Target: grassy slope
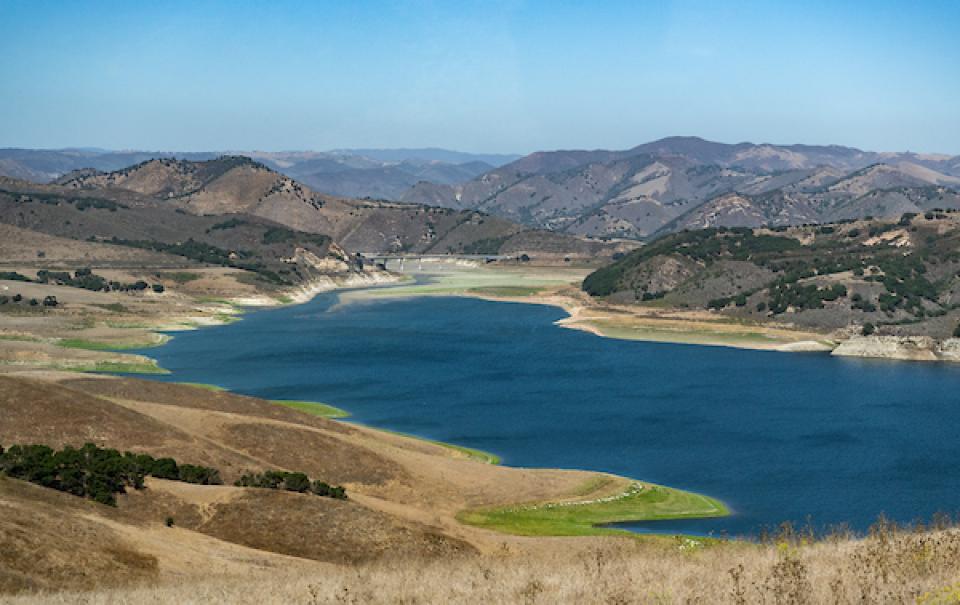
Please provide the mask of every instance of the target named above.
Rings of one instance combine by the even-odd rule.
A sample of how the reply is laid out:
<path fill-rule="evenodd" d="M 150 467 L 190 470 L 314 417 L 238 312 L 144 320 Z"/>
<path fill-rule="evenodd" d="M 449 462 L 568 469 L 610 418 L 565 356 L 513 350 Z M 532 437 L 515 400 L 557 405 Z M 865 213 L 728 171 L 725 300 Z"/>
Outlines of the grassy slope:
<path fill-rule="evenodd" d="M 170 336 L 164 336 L 154 341 L 123 343 L 117 343 L 105 342 L 74 338 L 70 339 L 62 339 L 57 342 L 59 346 L 70 348 L 99 351 L 116 351 L 156 347 L 164 344 L 170 340 Z"/>
<path fill-rule="evenodd" d="M 271 400 L 271 403 L 282 405 L 312 415 L 328 418 L 345 418 L 351 416 L 348 411 L 323 403 L 309 401 Z M 377 430 L 397 434 L 442 446 L 461 453 L 470 459 L 490 464 L 500 464 L 500 458 L 494 454 L 471 448 L 428 439 L 421 437 L 378 428 Z M 185 383 L 180 384 L 213 391 L 227 391 L 222 387 L 216 385 L 201 383 Z"/>
<path fill-rule="evenodd" d="M 312 415 L 328 418 L 344 418 L 350 416 L 349 412 L 331 405 L 310 401 L 274 400 L 270 400 L 271 403 L 282 405 Z M 214 392 L 224 392 L 228 390 L 215 384 L 183 382 L 178 384 L 180 384 Z"/>
<path fill-rule="evenodd" d="M 570 503 L 544 503 L 466 511 L 457 516 L 460 521 L 472 525 L 512 534 L 531 536 L 575 536 L 613 534 L 633 535 L 626 531 L 599 526 L 619 522 L 714 517 L 725 516 L 730 513 L 723 503 L 710 497 L 681 490 L 645 483 L 639 491 L 634 488 L 612 498 L 603 498 Z"/>
<path fill-rule="evenodd" d="M 317 402 L 305 401 L 272 400 L 272 403 L 278 404 L 304 412 L 313 415 L 328 418 L 344 418 L 350 416 L 349 412 L 337 407 Z"/>
<path fill-rule="evenodd" d="M 79 366 L 66 369 L 102 373 L 131 374 L 169 374 L 169 371 L 157 365 L 152 359 L 150 363 L 129 363 L 121 362 L 101 361 L 92 366 Z"/>
<path fill-rule="evenodd" d="M 532 296 L 545 288 L 569 285 L 578 283 L 588 271 L 579 269 L 535 267 L 531 268 L 500 268 L 494 269 L 482 267 L 480 268 L 460 268 L 426 271 L 431 277 L 430 283 L 395 286 L 387 288 L 375 288 L 344 294 L 341 298 L 344 302 L 354 299 L 385 298 L 423 296 L 443 296 L 469 294 L 491 296 Z"/>
<path fill-rule="evenodd" d="M 390 433 L 440 446 L 463 454 L 466 458 L 480 462 L 497 465 L 501 463 L 501 458 L 495 454 L 472 448 L 461 446 L 406 433 L 391 430 L 378 427 L 370 427 L 383 432 Z"/>

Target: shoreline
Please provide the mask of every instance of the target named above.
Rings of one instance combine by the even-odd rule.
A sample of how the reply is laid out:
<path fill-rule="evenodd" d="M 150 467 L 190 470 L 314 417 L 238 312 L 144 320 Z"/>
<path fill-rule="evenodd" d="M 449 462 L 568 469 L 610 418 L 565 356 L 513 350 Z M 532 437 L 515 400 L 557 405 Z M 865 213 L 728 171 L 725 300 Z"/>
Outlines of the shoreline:
<path fill-rule="evenodd" d="M 761 351 L 830 353 L 839 345 L 841 338 L 836 335 L 801 330 L 788 326 L 736 322 L 706 311 L 637 306 L 613 305 L 595 301 L 575 287 L 586 273 L 586 269 L 546 267 L 476 267 L 471 270 L 423 271 L 423 275 L 435 278 L 433 282 L 372 291 L 360 290 L 350 296 L 342 297 L 341 304 L 347 304 L 353 299 L 408 298 L 423 296 L 449 296 L 474 298 L 488 301 L 545 305 L 563 310 L 569 316 L 554 322 L 559 327 L 584 331 L 600 337 L 651 342 L 725 347 Z"/>
<path fill-rule="evenodd" d="M 457 521 L 465 525 L 516 536 L 625 536 L 637 539 L 661 539 L 663 535 L 653 532 L 636 532 L 609 527 L 613 523 L 646 522 L 661 520 L 717 518 L 732 514 L 726 503 L 707 495 L 645 482 L 600 471 L 581 471 L 606 479 L 580 492 L 560 498 L 553 496 L 531 502 L 509 503 L 481 509 L 463 509 L 455 515 Z M 440 447 L 452 454 L 454 458 L 498 467 L 502 461 L 497 454 L 429 438 L 400 432 L 352 421 L 345 421 L 350 425 L 384 436 L 390 436 Z M 325 287 L 302 288 L 303 295 L 287 302 L 268 297 L 255 300 L 263 304 L 245 305 L 253 309 L 305 304 L 320 294 L 340 290 L 366 292 L 377 290 L 384 292 L 391 288 L 378 288 L 392 284 L 402 288 L 404 277 L 390 274 L 390 278 L 374 280 L 373 285 L 365 280 Z M 277 400 L 269 402 L 342 423 L 350 414 L 349 410 L 318 402 Z M 661 504 L 653 505 L 646 500 L 653 492 L 678 502 L 678 509 L 664 514 L 660 509 Z M 541 517 L 562 505 L 567 513 L 562 521 L 548 524 L 553 529 L 543 530 Z M 174 383 L 199 389 L 232 392 L 224 387 L 203 383 Z M 215 327 L 243 319 L 231 314 L 230 321 L 206 323 L 197 327 Z M 565 470 L 556 468 L 509 467 L 514 469 L 550 472 Z M 538 301 L 502 299 L 502 302 L 522 302 L 557 305 Z M 172 339 L 159 338 L 154 346 L 161 347 Z M 636 486 L 647 486 L 647 492 L 635 493 Z M 317 405 L 318 411 L 302 409 L 309 405 Z M 226 299 L 233 305 L 241 306 L 237 299 Z M 611 485 L 619 490 L 608 494 Z M 518 510 L 524 513 L 517 517 Z"/>
<path fill-rule="evenodd" d="M 428 275 L 441 276 L 440 283 L 408 287 L 396 293 L 392 288 L 382 290 L 373 295 L 364 295 L 362 289 L 358 298 L 407 298 L 423 296 L 450 296 L 472 298 L 496 302 L 532 304 L 555 307 L 565 312 L 569 316 L 553 323 L 560 327 L 584 331 L 600 337 L 627 340 L 708 346 L 720 346 L 743 349 L 788 352 L 832 352 L 838 343 L 829 335 L 793 329 L 787 327 L 737 323 L 713 316 L 706 312 L 609 305 L 585 299 L 583 293 L 570 291 L 573 282 L 558 285 L 528 286 L 529 293 L 510 295 L 503 292 L 512 288 L 525 289 L 520 286 L 489 286 L 480 281 L 475 285 L 444 286 L 441 279 L 448 274 L 424 272 Z M 351 302 L 349 298 L 341 303 Z"/>
<path fill-rule="evenodd" d="M 557 326 L 586 332 L 602 338 L 700 346 L 706 346 L 789 353 L 820 353 L 838 357 L 893 361 L 955 363 L 960 362 L 960 337 L 938 340 L 927 336 L 859 335 L 835 331 L 829 334 L 795 329 L 789 326 L 740 323 L 722 319 L 706 311 L 694 311 L 672 308 L 634 307 L 585 301 L 579 292 L 559 291 L 517 296 L 492 295 L 481 291 L 466 291 L 448 294 L 491 301 L 546 305 L 563 310 L 569 316 L 553 323 Z"/>

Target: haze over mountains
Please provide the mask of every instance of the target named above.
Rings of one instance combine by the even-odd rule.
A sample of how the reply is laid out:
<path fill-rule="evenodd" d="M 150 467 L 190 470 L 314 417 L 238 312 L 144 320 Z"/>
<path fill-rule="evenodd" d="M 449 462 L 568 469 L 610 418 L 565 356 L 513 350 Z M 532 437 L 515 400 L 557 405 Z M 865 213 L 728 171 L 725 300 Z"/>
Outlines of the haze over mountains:
<path fill-rule="evenodd" d="M 528 224 L 576 234 L 640 238 L 680 229 L 719 226 L 789 225 L 877 215 L 890 216 L 937 207 L 955 207 L 960 201 L 960 157 L 910 153 L 878 153 L 837 146 L 723 144 L 692 137 L 672 137 L 621 151 L 559 151 L 534 153 L 459 185 L 420 183 L 403 197 L 404 201 L 481 210 Z"/>
<path fill-rule="evenodd" d="M 568 150 L 539 152 L 524 156 L 469 154 L 436 149 L 349 149 L 326 152 L 257 152 L 241 153 L 322 193 L 336 196 L 400 201 L 438 207 L 481 211 L 532 227 L 577 235 L 642 239 L 676 230 L 721 226 L 778 226 L 826 222 L 870 216 L 896 217 L 904 213 L 960 207 L 960 156 L 912 153 L 872 152 L 834 145 L 828 146 L 717 143 L 694 137 L 671 137 L 625 150 Z M 157 156 L 196 160 L 213 159 L 218 153 L 190 153 L 108 152 L 96 150 L 0 150 L 0 174 L 46 183 L 80 167 L 113 171 Z"/>
<path fill-rule="evenodd" d="M 579 257 L 590 259 L 613 255 L 615 246 L 533 228 L 471 210 L 455 210 L 380 200 L 361 200 L 324 195 L 245 156 L 224 156 L 213 160 L 195 161 L 166 158 L 149 160 L 117 171 L 76 170 L 47 185 L 0 177 L 0 221 L 22 230 L 76 240 L 110 243 L 182 256 L 196 261 L 246 268 L 276 284 L 307 282 L 316 271 L 345 271 L 354 263 L 353 252 L 412 252 L 533 255 L 541 259 Z"/>
<path fill-rule="evenodd" d="M 346 149 L 327 152 L 304 151 L 298 152 L 179 152 L 115 151 L 91 149 L 33 150 L 31 149 L 0 149 L 0 175 L 41 183 L 49 182 L 75 170 L 90 169 L 101 171 L 114 171 L 152 159 L 175 158 L 192 161 L 210 160 L 225 155 L 239 155 L 252 158 L 323 193 L 359 198 L 398 199 L 415 184 L 424 180 L 440 184 L 454 184 L 466 181 L 503 164 L 516 160 L 518 155 L 474 154 L 438 149 L 398 149 L 388 150 L 368 149 L 356 150 Z"/>

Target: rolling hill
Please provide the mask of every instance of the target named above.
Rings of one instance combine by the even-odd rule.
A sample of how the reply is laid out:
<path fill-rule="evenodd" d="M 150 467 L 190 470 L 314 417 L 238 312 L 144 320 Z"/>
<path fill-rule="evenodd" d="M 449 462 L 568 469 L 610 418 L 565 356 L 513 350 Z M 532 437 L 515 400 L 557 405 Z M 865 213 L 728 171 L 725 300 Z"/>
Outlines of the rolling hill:
<path fill-rule="evenodd" d="M 514 155 L 474 154 L 437 149 L 376 149 L 340 150 L 328 152 L 264 152 L 260 151 L 202 152 L 113 151 L 89 149 L 38 150 L 10 148 L 0 150 L 0 175 L 41 183 L 48 183 L 76 170 L 116 171 L 151 159 L 179 159 L 195 161 L 211 160 L 224 155 L 246 156 L 305 184 L 322 193 L 355 198 L 398 199 L 411 187 L 422 180 L 445 184 L 454 184 L 469 180 L 493 168 L 518 158 Z"/>
<path fill-rule="evenodd" d="M 739 321 L 758 324 L 777 323 L 825 333 L 835 331 L 838 338 L 860 335 L 927 337 L 942 341 L 960 333 L 960 213 L 936 210 L 919 215 L 908 213 L 896 221 L 875 219 L 850 221 L 819 226 L 764 228 L 726 227 L 687 231 L 665 235 L 586 277 L 582 288 L 593 297 L 616 303 L 680 309 L 704 310 Z"/>
<path fill-rule="evenodd" d="M 475 211 L 461 211 L 394 202 L 349 199 L 318 194 L 302 184 L 245 156 L 227 156 L 200 162 L 165 158 L 150 160 L 113 172 L 86 170 L 72 172 L 45 186 L 7 179 L 0 184 L 7 194 L 0 198 L 0 221 L 62 237 L 132 240 L 157 239 L 173 245 L 187 236 L 219 246 L 239 246 L 242 242 L 228 240 L 235 234 L 239 239 L 250 224 L 285 228 L 294 232 L 332 238 L 340 262 L 349 252 L 511 253 L 551 258 L 610 256 L 616 246 L 601 242 L 533 229 Z M 288 245 L 295 237 L 274 232 L 269 239 L 286 238 Z M 328 250 L 315 251 L 322 257 Z"/>
<path fill-rule="evenodd" d="M 484 211 L 530 225 L 574 234 L 641 238 L 686 228 L 725 226 L 791 225 L 873 215 L 895 217 L 904 212 L 920 212 L 937 207 L 957 207 L 957 193 L 960 189 L 960 159 L 951 156 L 909 153 L 877 153 L 837 146 L 723 144 L 692 137 L 672 137 L 621 151 L 560 151 L 535 153 L 456 186 L 421 181 L 403 196 L 404 201 Z"/>

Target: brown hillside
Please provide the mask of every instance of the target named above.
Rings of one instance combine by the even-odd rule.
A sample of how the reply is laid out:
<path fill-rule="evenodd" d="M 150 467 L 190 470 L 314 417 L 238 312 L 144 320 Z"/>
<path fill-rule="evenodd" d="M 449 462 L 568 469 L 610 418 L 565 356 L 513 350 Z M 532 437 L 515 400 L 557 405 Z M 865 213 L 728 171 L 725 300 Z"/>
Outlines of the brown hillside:
<path fill-rule="evenodd" d="M 460 524 L 454 517 L 465 508 L 577 494 L 597 473 L 502 468 L 468 460 L 461 453 L 438 445 L 313 416 L 258 399 L 181 385 L 107 377 L 79 377 L 66 373 L 25 372 L 0 376 L 0 444 L 43 443 L 53 446 L 91 442 L 107 447 L 175 458 L 179 462 L 219 468 L 228 485 L 205 486 L 149 479 L 146 489 L 119 497 L 117 509 L 8 479 L 0 482 L 0 506 L 16 512 L 0 516 L 0 535 L 9 546 L 0 556 L 19 562 L 5 566 L 0 587 L 7 591 L 32 587 L 85 588 L 176 577 L 255 573 L 274 564 L 278 555 L 293 555 L 296 567 L 316 564 L 309 562 L 356 563 L 409 557 L 425 560 L 495 551 L 507 542 L 521 549 L 542 547 L 543 541 L 497 534 Z M 346 486 L 349 500 L 341 501 L 309 495 L 231 486 L 241 472 L 269 469 L 306 471 L 314 478 Z M 601 481 L 604 494 L 625 488 L 626 480 Z M 90 550 L 90 559 L 68 557 L 68 552 Z M 54 562 L 30 565 L 37 552 Z M 55 524 L 45 523 L 55 508 L 60 514 Z M 31 524 L 44 527 L 44 531 L 24 531 Z M 174 528 L 164 526 L 167 518 L 174 519 Z"/>

